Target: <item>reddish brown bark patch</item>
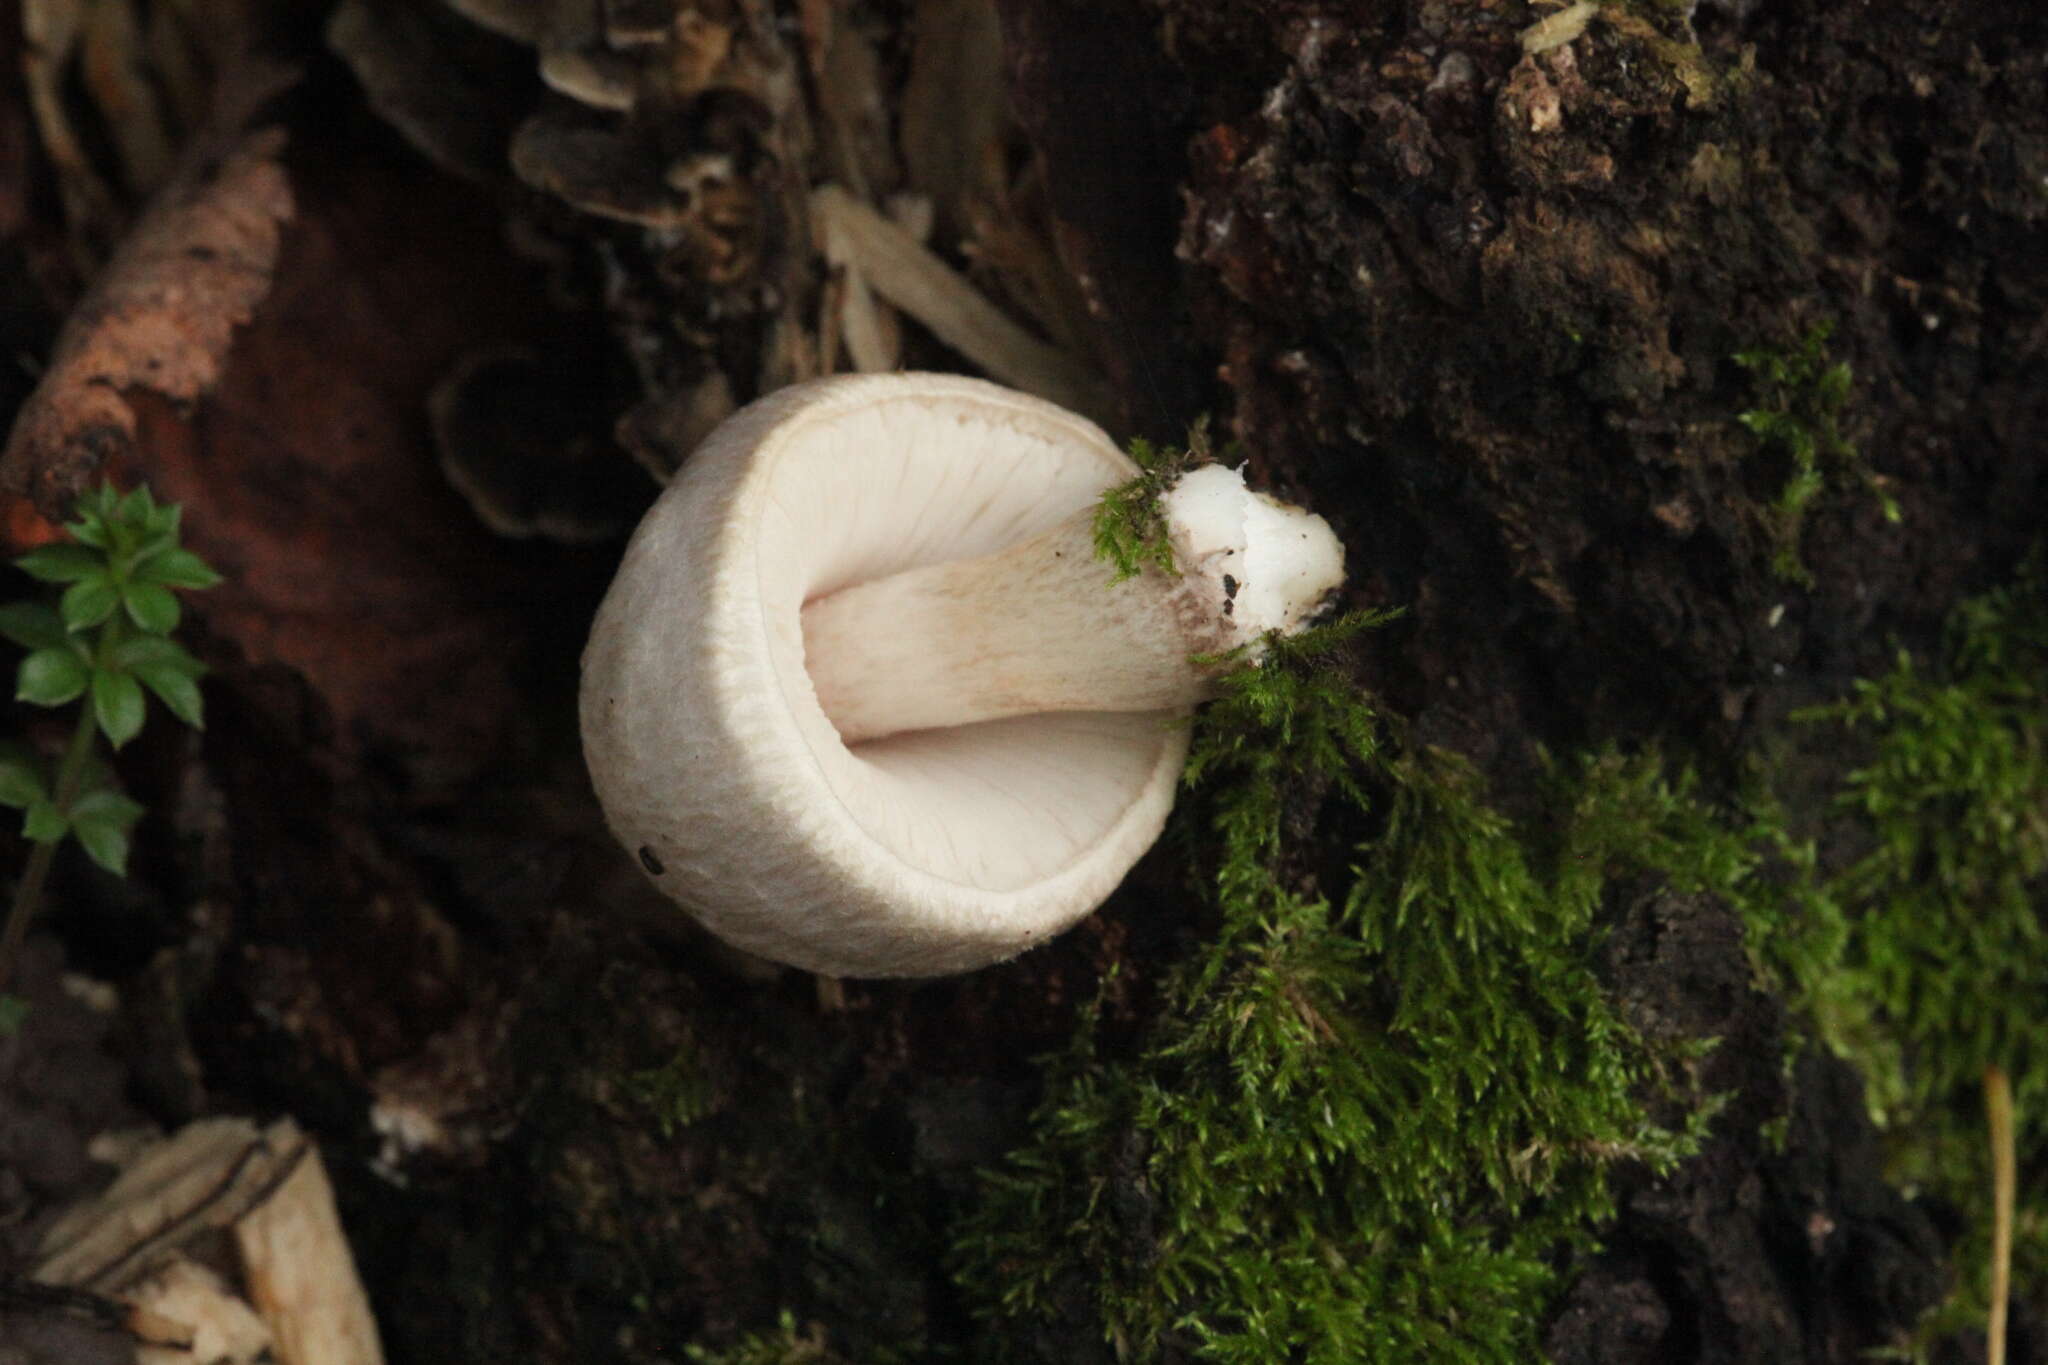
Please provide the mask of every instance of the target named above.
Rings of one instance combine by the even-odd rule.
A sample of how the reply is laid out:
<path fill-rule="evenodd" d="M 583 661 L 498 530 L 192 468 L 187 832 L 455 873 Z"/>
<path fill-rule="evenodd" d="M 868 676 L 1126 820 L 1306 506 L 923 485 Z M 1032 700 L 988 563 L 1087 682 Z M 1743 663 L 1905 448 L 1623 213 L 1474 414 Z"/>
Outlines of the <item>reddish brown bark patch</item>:
<path fill-rule="evenodd" d="M 349 143 L 309 146 L 297 171 L 304 211 L 283 245 L 274 295 L 240 334 L 231 364 L 210 400 L 188 416 L 160 402 L 142 408 L 148 471 L 160 497 L 186 504 L 187 540 L 228 579 L 201 604 L 209 630 L 239 659 L 228 680 L 273 671 L 300 678 L 319 715 L 306 739 L 349 765 L 370 754 L 399 761 L 413 776 L 438 784 L 488 759 L 519 711 L 519 680 L 533 632 L 546 615 L 548 564 L 487 531 L 437 469 L 428 431 L 426 395 L 459 354 L 490 339 L 533 335 L 539 304 L 527 274 L 504 255 L 490 210 L 385 149 Z"/>

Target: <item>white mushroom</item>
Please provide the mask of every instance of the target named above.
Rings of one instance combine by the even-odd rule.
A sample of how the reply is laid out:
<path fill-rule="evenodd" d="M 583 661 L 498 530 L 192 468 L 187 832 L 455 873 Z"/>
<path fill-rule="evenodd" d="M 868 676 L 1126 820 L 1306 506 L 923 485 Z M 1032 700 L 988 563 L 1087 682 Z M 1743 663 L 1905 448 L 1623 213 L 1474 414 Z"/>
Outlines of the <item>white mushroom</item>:
<path fill-rule="evenodd" d="M 1212 670 L 1192 660 L 1301 624 L 1341 581 L 1341 548 L 1323 520 L 1248 492 L 1235 472 L 1215 467 L 1192 472 L 1161 500 L 1180 572 L 1152 569 L 1119 584 L 1093 551 L 1098 496 L 1138 471 L 1092 423 L 1047 403 L 970 378 L 917 374 L 839 377 L 786 388 L 732 416 L 695 452 L 640 525 L 597 617 L 584 658 L 581 715 L 586 761 L 612 829 L 656 884 L 725 940 L 773 959 L 833 975 L 917 977 L 1000 962 L 1062 931 L 1101 902 L 1160 832 L 1188 743 L 1184 715 L 1209 692 Z"/>

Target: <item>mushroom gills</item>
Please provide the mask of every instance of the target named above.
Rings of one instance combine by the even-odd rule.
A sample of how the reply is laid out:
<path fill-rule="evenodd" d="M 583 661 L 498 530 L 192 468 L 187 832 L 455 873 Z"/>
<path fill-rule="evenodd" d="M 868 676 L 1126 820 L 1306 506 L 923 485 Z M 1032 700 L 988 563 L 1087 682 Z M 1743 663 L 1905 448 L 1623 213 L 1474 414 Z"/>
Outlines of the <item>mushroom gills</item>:
<path fill-rule="evenodd" d="M 1187 473 L 1159 502 L 1179 572 L 1151 568 L 1120 583 L 1095 553 L 1093 504 L 1052 527 L 988 555 L 929 565 L 846 586 L 805 604 L 801 614 L 805 667 L 821 709 L 848 746 L 899 733 L 1047 712 L 1183 711 L 1211 695 L 1219 664 L 1198 659 L 1257 644 L 1269 631 L 1294 632 L 1309 620 L 1342 580 L 1342 547 L 1324 519 L 1246 488 L 1239 470 L 1210 465 Z"/>

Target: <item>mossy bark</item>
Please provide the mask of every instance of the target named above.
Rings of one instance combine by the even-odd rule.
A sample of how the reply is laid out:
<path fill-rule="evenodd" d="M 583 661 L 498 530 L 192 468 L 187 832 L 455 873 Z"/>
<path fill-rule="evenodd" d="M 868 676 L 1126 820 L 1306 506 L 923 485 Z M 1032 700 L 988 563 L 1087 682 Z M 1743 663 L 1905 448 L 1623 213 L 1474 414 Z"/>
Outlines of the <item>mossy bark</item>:
<path fill-rule="evenodd" d="M 1535 748 L 1650 740 L 1730 772 L 1790 709 L 1885 668 L 1895 641 L 1923 646 L 1960 595 L 2006 581 L 2039 529 L 2048 473 L 2042 317 L 2048 309 L 2048 27 L 2032 5 L 1606 4 L 1572 40 L 1531 53 L 1520 35 L 1555 10 L 1483 0 L 1365 6 L 1304 0 L 1003 0 L 1017 95 L 1056 190 L 1070 263 L 1097 287 L 1098 321 L 1135 426 L 1215 411 L 1263 477 L 1330 516 L 1352 547 L 1356 605 L 1405 605 L 1411 615 L 1372 650 L 1371 683 L 1430 740 L 1477 759 L 1511 808 L 1524 796 Z M 1786 1082 L 1779 1069 L 1782 1006 L 1752 988 L 1729 907 L 1645 890 L 1614 905 L 1613 987 L 1652 1030 L 1678 1017 L 1723 1040 L 1713 1086 L 1737 1096 L 1707 1150 L 1673 1178 L 1627 1189 L 1611 1255 L 1562 1306 L 1547 1343 L 1560 1360 L 1848 1359 L 1900 1329 L 1941 1293 L 1940 1244 L 1926 1218 L 1884 1185 L 1854 1078 L 1811 1059 Z M 1852 378 L 1835 433 L 1853 457 L 1824 468 L 1786 573 L 1787 452 L 1741 419 L 1779 403 L 1737 353 L 1794 353 L 1818 326 Z M 1789 1103 L 1788 1147 L 1774 1153 L 1754 1130 Z M 1129 117 L 1102 117 L 1131 91 L 1150 92 Z"/>
<path fill-rule="evenodd" d="M 1103 336 L 1123 360 L 1130 412 L 1218 410 L 1264 476 L 1306 494 L 1357 546 L 1361 598 L 1413 608 L 1412 647 L 1387 651 L 1389 693 L 1474 749 L 1504 752 L 1525 739 L 1672 731 L 1726 748 L 1795 680 L 1876 671 L 1886 630 L 1923 631 L 1964 589 L 1999 582 L 2037 528 L 2043 476 L 2040 315 L 2048 305 L 2042 20 L 2031 5 L 1900 5 L 1875 15 L 1837 4 L 1605 5 L 1573 42 L 1530 56 L 1517 39 L 1545 10 L 1505 3 L 1073 3 L 1017 0 L 1004 6 L 1020 97 L 1065 201 L 1071 261 L 1100 287 Z M 1791 593 L 1770 562 L 1784 465 L 1736 419 L 1760 399 L 1736 352 L 1791 347 L 1823 321 L 1854 378 L 1843 433 L 1901 501 L 1898 527 L 1858 479 L 1839 479 L 1812 510 L 1805 557 L 1814 588 Z M 1131 121 L 1109 121 L 1079 81 L 1159 91 Z M 1167 209 L 1177 226 L 1170 273 L 1157 219 L 1121 217 L 1091 187 L 1122 184 L 1124 210 Z"/>

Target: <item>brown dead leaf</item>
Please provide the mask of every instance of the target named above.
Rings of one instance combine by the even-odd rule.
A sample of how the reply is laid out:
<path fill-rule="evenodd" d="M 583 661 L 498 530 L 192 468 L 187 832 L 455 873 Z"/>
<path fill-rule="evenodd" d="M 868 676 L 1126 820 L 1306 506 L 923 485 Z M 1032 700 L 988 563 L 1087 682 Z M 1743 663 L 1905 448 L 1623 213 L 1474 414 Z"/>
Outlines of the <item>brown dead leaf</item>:
<path fill-rule="evenodd" d="M 45 518 L 59 518 L 108 458 L 126 453 L 134 441 L 136 419 L 125 392 L 141 388 L 180 403 L 195 400 L 216 383 L 235 328 L 248 320 L 269 290 L 283 223 L 293 215 L 292 191 L 277 159 L 285 143 L 282 129 L 259 129 L 235 140 L 223 154 L 194 158 L 164 190 L 129 235 L 60 333 L 49 370 L 20 413 L 0 463 L 0 490 L 29 497 Z"/>

